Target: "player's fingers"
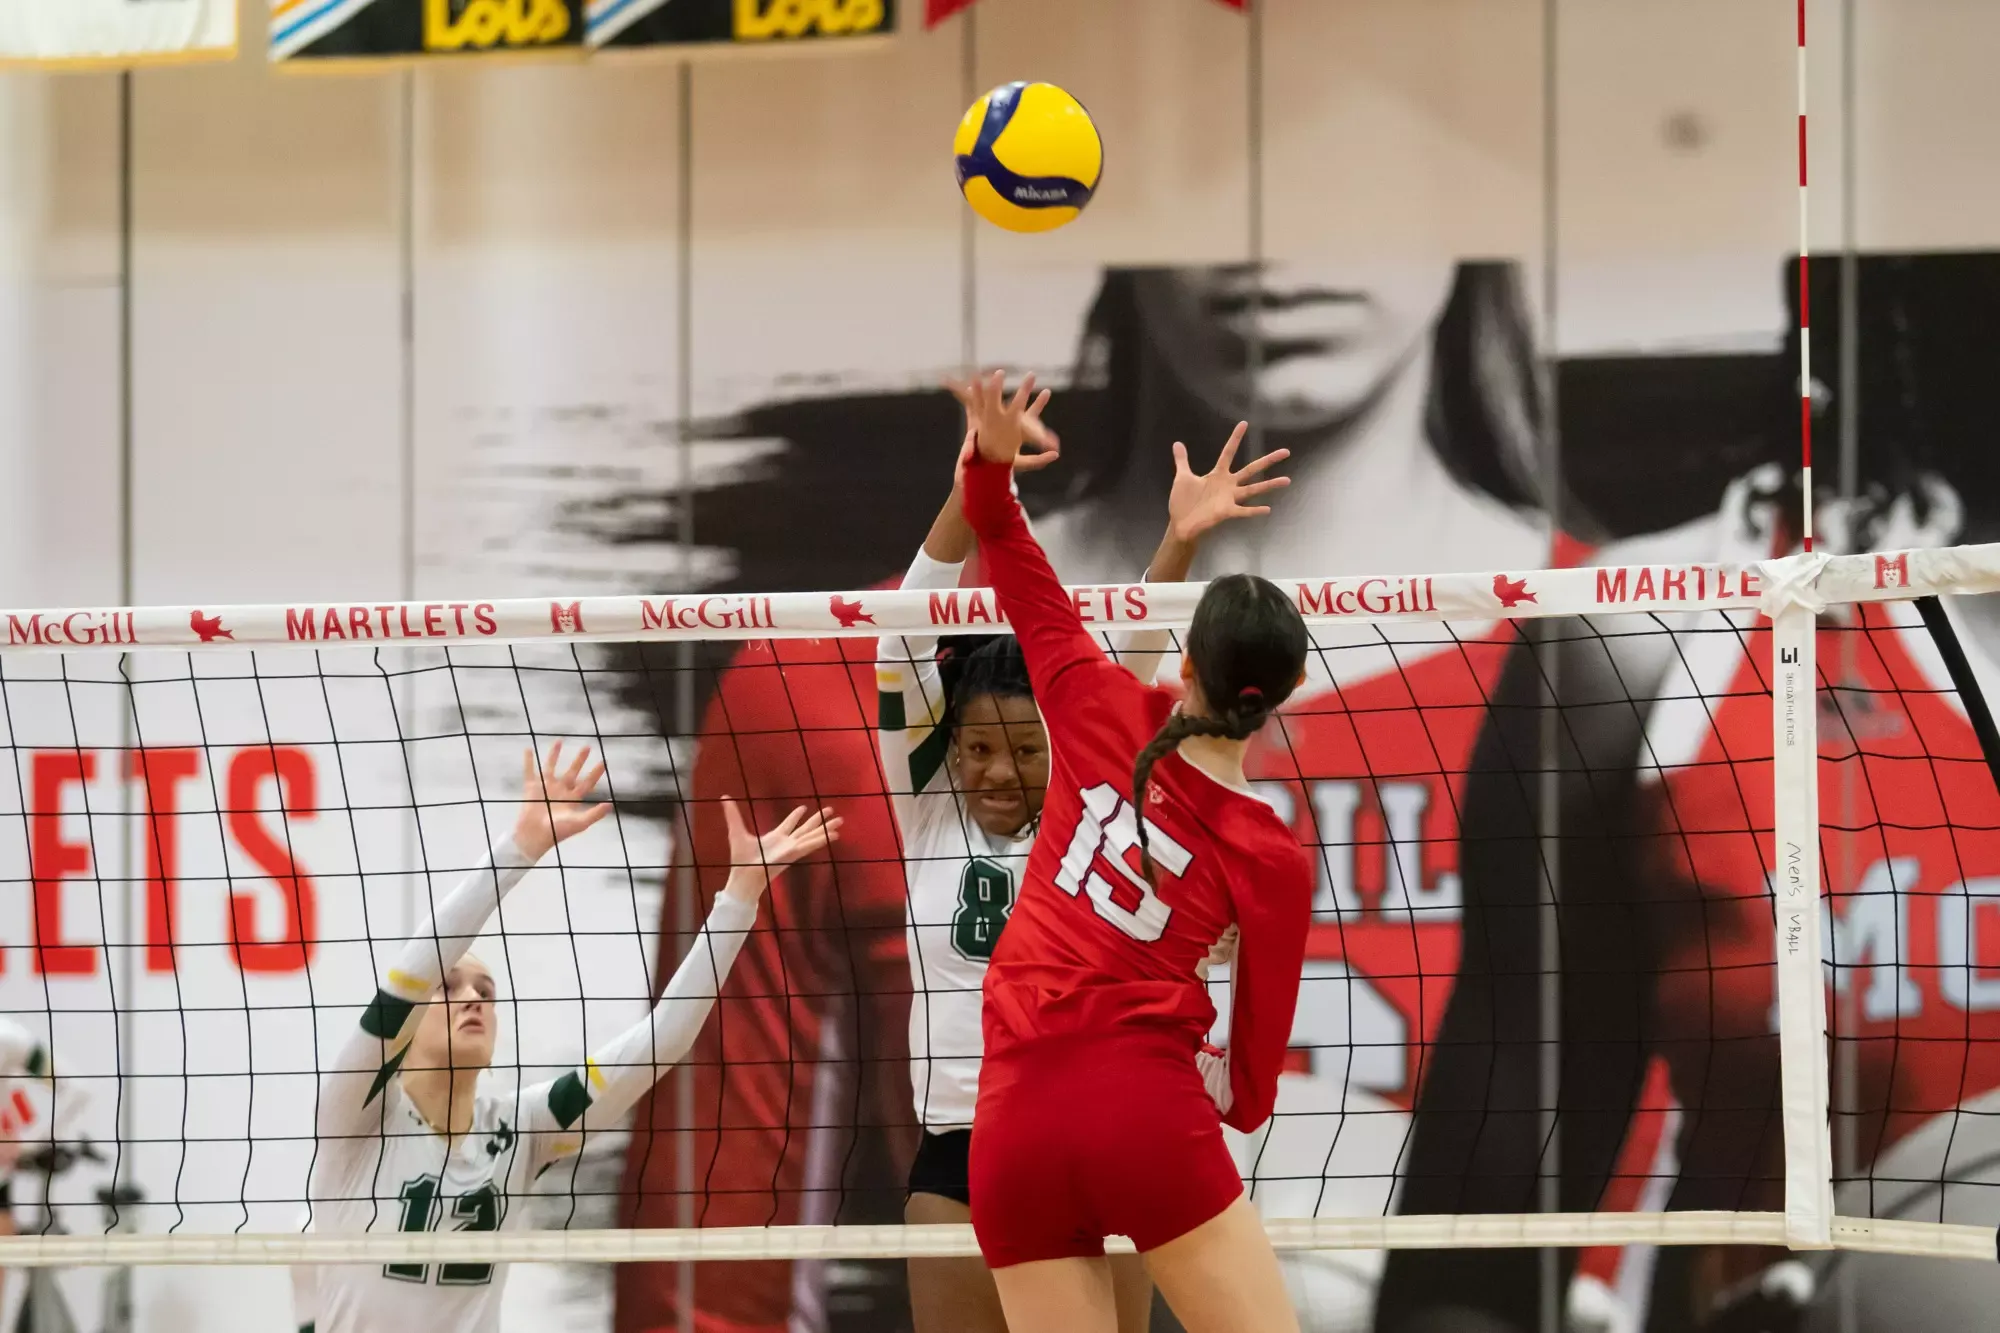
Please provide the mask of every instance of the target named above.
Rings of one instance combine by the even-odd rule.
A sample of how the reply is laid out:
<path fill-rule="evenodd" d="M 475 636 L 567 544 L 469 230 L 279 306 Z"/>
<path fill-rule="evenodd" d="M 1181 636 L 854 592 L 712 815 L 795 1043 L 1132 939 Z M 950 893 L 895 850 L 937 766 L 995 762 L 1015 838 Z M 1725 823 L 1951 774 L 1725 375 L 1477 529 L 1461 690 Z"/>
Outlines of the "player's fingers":
<path fill-rule="evenodd" d="M 1052 397 L 1052 390 L 1042 389 L 1025 411 L 1029 417 L 1039 418 Z"/>
<path fill-rule="evenodd" d="M 1185 444 L 1181 441 L 1175 440 L 1171 447 L 1175 467 L 1176 475 L 1191 475 L 1191 469 Z"/>
<path fill-rule="evenodd" d="M 727 831 L 733 844 L 749 832 L 742 815 L 733 798 L 726 795 L 720 798 Z"/>
<path fill-rule="evenodd" d="M 532 797 L 538 792 L 540 784 L 539 756 L 531 745 L 523 750 L 523 770 L 522 781 L 524 797 Z"/>
<path fill-rule="evenodd" d="M 1033 372 L 1028 372 L 1023 378 L 1008 406 L 1008 412 L 1017 415 L 1024 414 L 1027 406 L 1034 394 L 1036 382 Z"/>
<path fill-rule="evenodd" d="M 1003 409 L 1005 401 L 1004 380 L 1004 370 L 996 369 L 986 378 L 984 391 L 981 396 L 982 411 L 989 415 L 996 415 Z"/>
<path fill-rule="evenodd" d="M 1250 461 L 1237 472 L 1237 476 L 1249 476 L 1266 470 L 1289 457 L 1291 452 L 1288 448 L 1279 448 Z"/>
<path fill-rule="evenodd" d="M 837 817 L 829 818 L 827 812 L 823 811 L 800 832 L 796 840 L 802 855 L 823 849 L 836 839 L 841 822 Z"/>
<path fill-rule="evenodd" d="M 576 825 L 576 830 L 581 831 L 595 825 L 612 811 L 612 802 L 603 802 L 584 811 L 578 818 Z"/>
<path fill-rule="evenodd" d="M 563 742 L 559 739 L 552 743 L 542 767 L 543 778 L 552 777 L 560 771 L 559 767 L 563 749 Z"/>
<path fill-rule="evenodd" d="M 1239 501 L 1290 485 L 1290 478 L 1281 476 L 1238 486 L 1234 494 Z"/>
<path fill-rule="evenodd" d="M 1272 513 L 1270 506 L 1238 506 L 1233 512 L 1235 516 L 1263 516 Z"/>
<path fill-rule="evenodd" d="M 1043 451 L 1058 451 L 1060 447 L 1060 437 L 1040 418 L 1024 418 L 1022 422 L 1025 442 Z"/>
<path fill-rule="evenodd" d="M 941 384 L 958 402 L 969 410 L 975 407 L 975 392 L 972 380 L 960 380 L 953 376 L 947 375 L 942 377 Z"/>
<path fill-rule="evenodd" d="M 1239 421 L 1228 438 L 1220 453 L 1217 466 L 1224 472 L 1229 471 L 1234 458 L 1248 429 L 1248 421 Z"/>
<path fill-rule="evenodd" d="M 582 746 L 564 775 L 565 782 L 573 789 L 584 766 L 591 754 L 591 746 Z"/>
<path fill-rule="evenodd" d="M 605 776 L 607 771 L 606 765 L 601 761 L 596 764 L 571 787 L 571 795 L 580 799 L 595 789 Z"/>

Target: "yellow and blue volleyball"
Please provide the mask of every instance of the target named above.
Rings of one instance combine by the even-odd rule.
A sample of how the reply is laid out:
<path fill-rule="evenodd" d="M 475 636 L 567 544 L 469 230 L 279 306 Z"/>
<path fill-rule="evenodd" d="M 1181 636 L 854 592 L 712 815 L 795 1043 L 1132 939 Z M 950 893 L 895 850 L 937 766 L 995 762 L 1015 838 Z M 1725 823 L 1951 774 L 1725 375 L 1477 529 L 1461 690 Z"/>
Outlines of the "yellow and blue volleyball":
<path fill-rule="evenodd" d="M 1101 177 L 1103 154 L 1101 138 L 1086 109 L 1065 90 L 1046 83 L 1014 82 L 997 87 L 973 104 L 959 124 L 954 143 L 957 181 L 973 210 L 994 225 L 1015 232 L 1051 231 L 1073 220 L 1092 197 Z"/>

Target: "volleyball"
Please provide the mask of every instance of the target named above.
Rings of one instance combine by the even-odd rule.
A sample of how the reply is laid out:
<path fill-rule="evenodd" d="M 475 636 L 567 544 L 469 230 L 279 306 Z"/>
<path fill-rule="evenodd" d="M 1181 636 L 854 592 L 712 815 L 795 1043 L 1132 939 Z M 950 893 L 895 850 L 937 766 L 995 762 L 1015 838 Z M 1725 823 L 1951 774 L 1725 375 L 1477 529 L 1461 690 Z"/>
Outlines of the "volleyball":
<path fill-rule="evenodd" d="M 954 143 L 956 174 L 961 191 L 975 212 L 998 227 L 1015 232 L 1044 232 L 1063 226 L 1075 218 L 1091 198 L 1101 175 L 1103 151 L 1100 136 L 1087 110 L 1069 93 L 1048 83 L 1016 81 L 991 90 L 970 107 L 959 124 Z"/>

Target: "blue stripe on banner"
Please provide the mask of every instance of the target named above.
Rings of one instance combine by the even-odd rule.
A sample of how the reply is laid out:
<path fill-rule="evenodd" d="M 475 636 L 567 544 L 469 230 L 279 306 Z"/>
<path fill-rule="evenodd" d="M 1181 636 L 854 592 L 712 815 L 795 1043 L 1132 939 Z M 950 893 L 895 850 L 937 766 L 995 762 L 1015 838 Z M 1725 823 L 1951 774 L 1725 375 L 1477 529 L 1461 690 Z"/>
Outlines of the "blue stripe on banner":
<path fill-rule="evenodd" d="M 597 11 L 588 15 L 586 29 L 586 42 L 594 44 L 600 40 L 607 40 L 631 22 L 660 6 L 662 0 L 612 0 L 611 4 L 601 7 L 592 7 Z M 636 5 L 645 5 L 646 9 L 625 19 L 627 11 Z"/>
<path fill-rule="evenodd" d="M 283 27 L 273 30 L 271 40 L 273 46 L 279 46 L 290 40 L 295 34 L 317 22 L 333 11 L 346 7 L 355 9 L 364 8 L 372 0 L 364 0 L 358 5 L 351 0 L 327 0 L 322 4 L 304 13 Z"/>

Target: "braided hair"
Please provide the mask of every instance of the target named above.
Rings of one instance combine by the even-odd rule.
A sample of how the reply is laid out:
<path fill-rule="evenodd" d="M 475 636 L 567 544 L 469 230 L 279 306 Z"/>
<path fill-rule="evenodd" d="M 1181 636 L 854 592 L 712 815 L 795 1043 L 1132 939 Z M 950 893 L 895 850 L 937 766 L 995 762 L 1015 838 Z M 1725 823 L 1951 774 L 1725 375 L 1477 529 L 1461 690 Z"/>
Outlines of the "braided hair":
<path fill-rule="evenodd" d="M 1251 574 L 1230 574 L 1211 581 L 1198 604 L 1184 643 L 1202 699 L 1212 713 L 1197 715 L 1177 709 L 1135 759 L 1132 793 L 1142 860 L 1150 877 L 1152 872 L 1144 813 L 1148 786 L 1156 762 L 1190 736 L 1211 736 L 1234 740 L 1249 740 L 1295 689 L 1309 651 L 1306 628 L 1297 607 L 1273 583 Z"/>

